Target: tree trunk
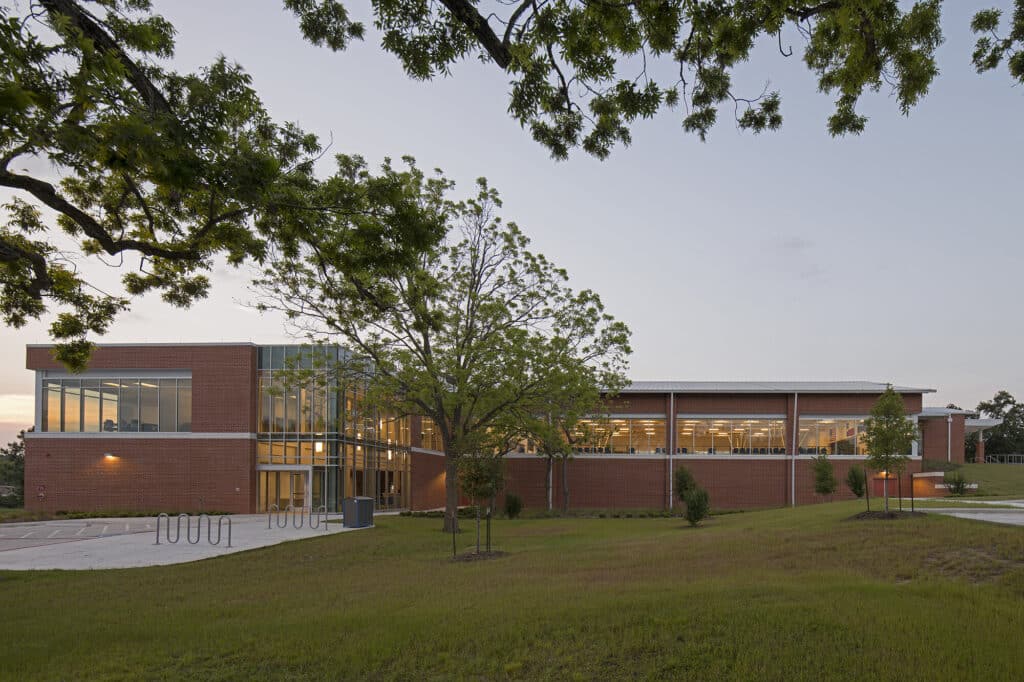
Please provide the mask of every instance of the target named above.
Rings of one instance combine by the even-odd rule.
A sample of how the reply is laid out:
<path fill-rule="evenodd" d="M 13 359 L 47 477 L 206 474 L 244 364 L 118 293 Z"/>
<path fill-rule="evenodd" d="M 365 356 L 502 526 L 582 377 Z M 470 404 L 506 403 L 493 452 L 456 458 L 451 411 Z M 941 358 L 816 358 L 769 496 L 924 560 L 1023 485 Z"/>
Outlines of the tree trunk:
<path fill-rule="evenodd" d="M 445 455 L 445 477 L 446 499 L 444 526 L 444 531 L 455 533 L 459 532 L 458 521 L 458 503 L 459 497 L 457 459 L 449 455 Z"/>
<path fill-rule="evenodd" d="M 888 472 L 886 472 L 883 481 L 884 505 L 884 512 L 887 513 L 889 512 L 888 483 Z"/>
<path fill-rule="evenodd" d="M 479 554 L 480 552 L 481 518 L 480 508 L 479 504 L 476 504 L 476 553 Z"/>
<path fill-rule="evenodd" d="M 569 501 L 570 503 L 569 492 L 568 475 L 567 466 L 568 458 L 563 456 L 562 463 L 563 463 L 562 472 L 563 511 L 563 513 L 567 513 L 569 510 Z"/>
<path fill-rule="evenodd" d="M 553 456 L 547 456 L 547 467 L 545 484 L 546 486 L 546 491 L 547 509 L 549 512 L 553 510 Z"/>
<path fill-rule="evenodd" d="M 486 519 L 486 550 L 489 554 L 491 550 L 491 521 L 495 504 L 495 497 L 492 496 L 487 512 Z"/>

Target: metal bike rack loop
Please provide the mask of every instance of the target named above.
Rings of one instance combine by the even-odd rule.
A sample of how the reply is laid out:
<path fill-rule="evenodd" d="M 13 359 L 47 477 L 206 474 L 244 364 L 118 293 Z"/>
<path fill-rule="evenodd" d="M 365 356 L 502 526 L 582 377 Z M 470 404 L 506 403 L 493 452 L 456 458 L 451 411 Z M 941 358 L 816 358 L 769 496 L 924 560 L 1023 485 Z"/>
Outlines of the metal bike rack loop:
<path fill-rule="evenodd" d="M 201 539 L 202 521 L 205 516 L 209 520 L 209 516 L 204 513 L 198 517 L 197 526 L 197 531 L 195 540 L 193 541 L 191 533 L 191 517 L 185 514 L 187 521 L 187 526 L 186 530 L 187 536 L 186 538 L 189 544 L 198 544 Z"/>
<path fill-rule="evenodd" d="M 320 505 L 315 511 L 315 517 L 314 515 L 314 511 L 311 507 L 310 514 L 309 525 L 310 529 L 319 529 L 322 525 L 326 531 L 327 529 L 327 523 L 328 517 L 326 505 Z M 323 513 L 323 521 L 321 521 L 321 513 Z"/>
<path fill-rule="evenodd" d="M 217 526 L 218 532 L 217 540 L 215 542 L 212 537 L 212 521 L 211 517 L 207 516 L 207 537 L 209 545 L 219 545 L 222 538 L 222 529 L 224 521 L 227 520 L 227 547 L 231 547 L 232 522 L 230 517 L 225 515 L 218 516 L 218 522 Z"/>
<path fill-rule="evenodd" d="M 289 504 L 285 511 L 291 513 L 292 517 L 292 526 L 297 529 L 299 529 L 303 527 L 305 523 L 305 514 L 304 509 L 298 509 L 297 511 L 293 505 Z"/>

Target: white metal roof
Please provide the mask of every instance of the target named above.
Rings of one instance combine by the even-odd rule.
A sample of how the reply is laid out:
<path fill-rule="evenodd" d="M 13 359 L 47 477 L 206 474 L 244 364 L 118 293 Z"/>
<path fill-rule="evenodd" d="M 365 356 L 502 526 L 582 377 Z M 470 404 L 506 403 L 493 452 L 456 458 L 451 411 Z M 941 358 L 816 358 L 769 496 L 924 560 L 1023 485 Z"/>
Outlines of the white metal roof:
<path fill-rule="evenodd" d="M 934 407 L 924 407 L 918 415 L 922 417 L 942 417 L 955 414 L 970 415 L 977 415 L 977 410 L 968 410 L 956 408 Z"/>
<path fill-rule="evenodd" d="M 1001 425 L 1003 423 L 1003 419 L 997 418 L 984 418 L 970 419 L 971 418 L 965 420 L 965 429 L 966 433 L 972 433 Z"/>
<path fill-rule="evenodd" d="M 887 387 L 886 383 L 863 381 L 799 381 L 777 382 L 737 381 L 634 381 L 620 392 L 627 393 L 801 393 L 856 393 L 881 394 Z M 935 393 L 935 389 L 894 386 L 899 393 Z"/>

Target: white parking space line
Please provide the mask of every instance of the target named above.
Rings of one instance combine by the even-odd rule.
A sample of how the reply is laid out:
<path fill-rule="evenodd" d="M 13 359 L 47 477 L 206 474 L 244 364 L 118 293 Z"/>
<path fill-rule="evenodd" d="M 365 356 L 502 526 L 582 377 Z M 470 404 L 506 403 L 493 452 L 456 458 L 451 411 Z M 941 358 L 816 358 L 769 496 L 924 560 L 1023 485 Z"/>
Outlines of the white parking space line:
<path fill-rule="evenodd" d="M 56 529 L 58 530 L 55 530 L 46 537 L 51 538 L 52 538 L 56 536 L 60 533 L 60 529 Z"/>
<path fill-rule="evenodd" d="M 130 525 L 129 523 L 125 523 L 125 532 L 129 532 L 130 530 Z"/>
<path fill-rule="evenodd" d="M 78 530 L 75 534 L 76 536 L 80 536 L 87 528 L 88 527 L 84 526 Z"/>
<path fill-rule="evenodd" d="M 33 535 L 35 533 L 33 532 L 29 532 L 21 536 L 21 539 L 27 538 Z"/>
<path fill-rule="evenodd" d="M 104 525 L 104 526 L 100 534 L 101 536 L 106 534 L 107 530 L 109 529 L 109 525 Z"/>

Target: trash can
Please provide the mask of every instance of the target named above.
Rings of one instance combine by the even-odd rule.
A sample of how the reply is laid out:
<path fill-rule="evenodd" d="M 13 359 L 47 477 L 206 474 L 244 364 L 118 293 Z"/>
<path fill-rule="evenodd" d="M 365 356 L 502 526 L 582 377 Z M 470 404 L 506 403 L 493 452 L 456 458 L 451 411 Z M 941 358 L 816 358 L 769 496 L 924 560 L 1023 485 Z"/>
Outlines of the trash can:
<path fill-rule="evenodd" d="M 343 500 L 343 526 L 349 528 L 360 528 L 373 526 L 374 499 L 370 497 L 350 497 Z"/>

